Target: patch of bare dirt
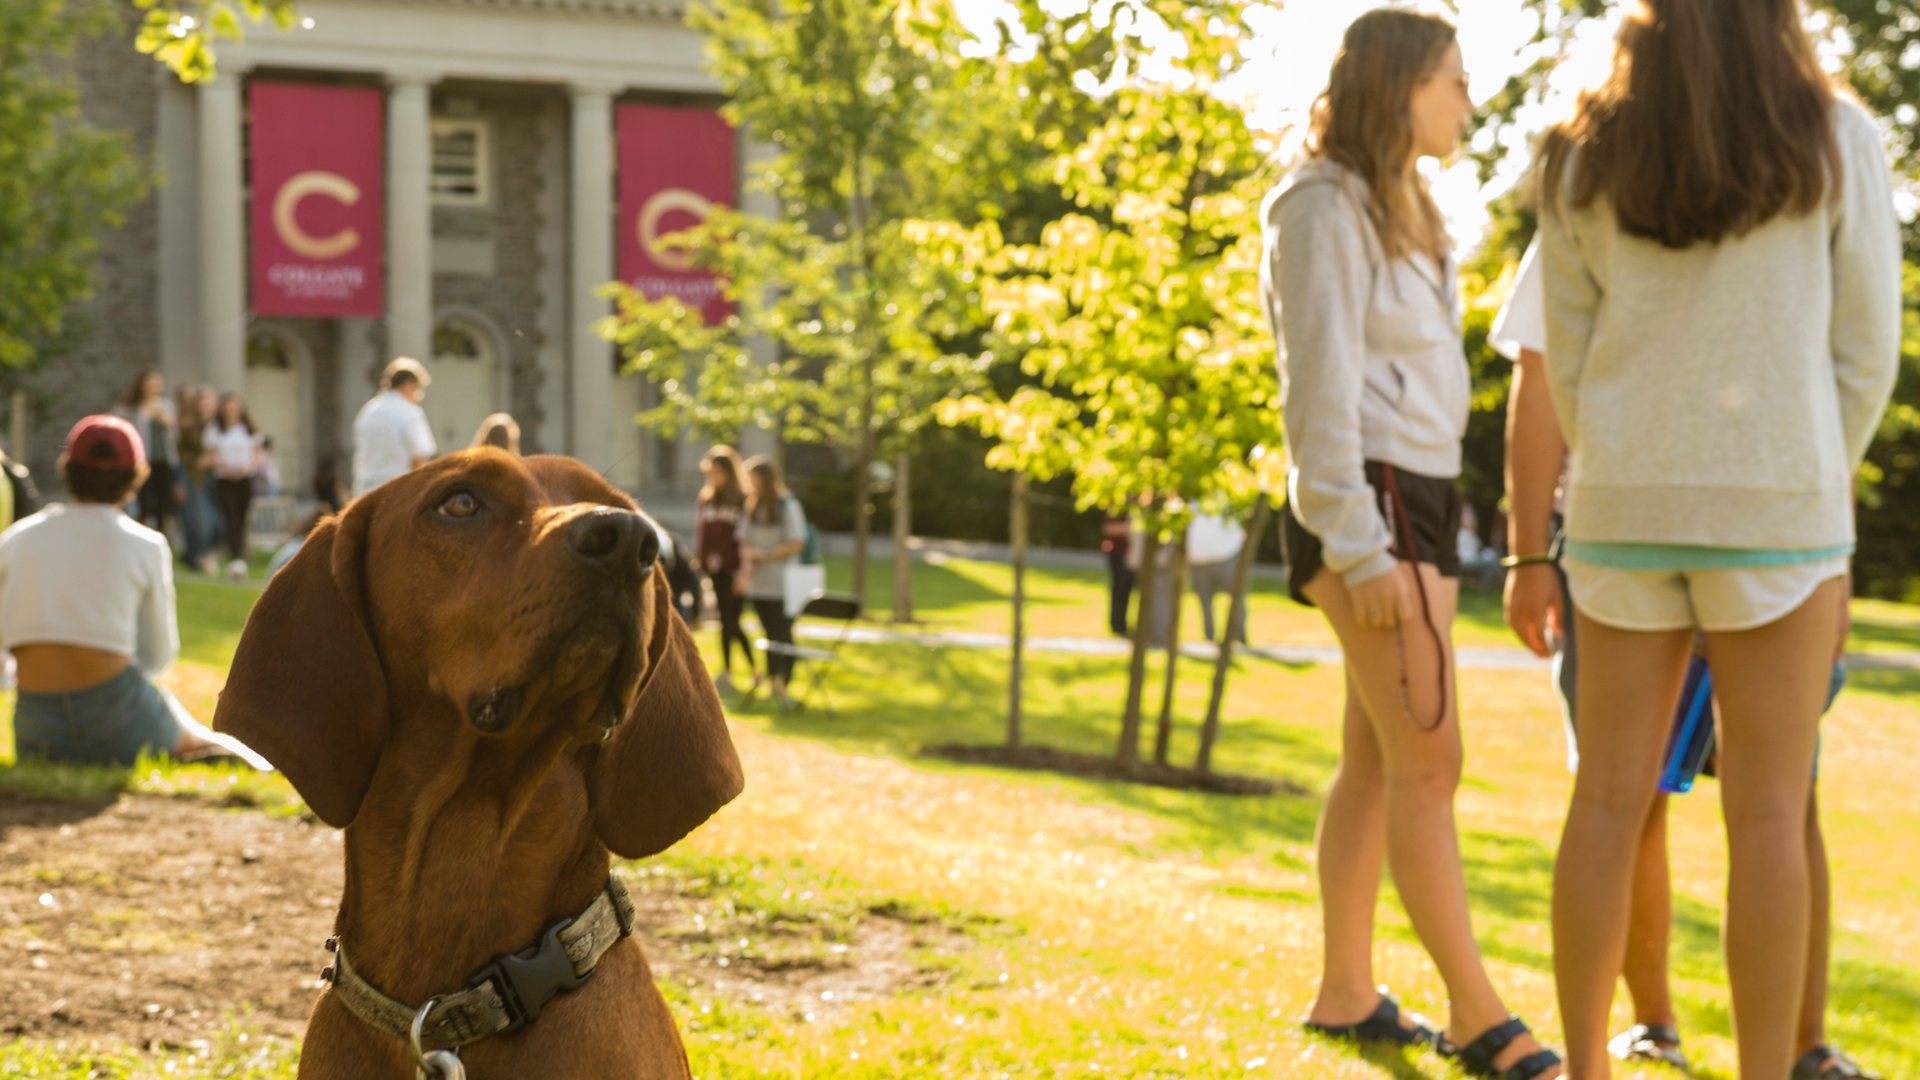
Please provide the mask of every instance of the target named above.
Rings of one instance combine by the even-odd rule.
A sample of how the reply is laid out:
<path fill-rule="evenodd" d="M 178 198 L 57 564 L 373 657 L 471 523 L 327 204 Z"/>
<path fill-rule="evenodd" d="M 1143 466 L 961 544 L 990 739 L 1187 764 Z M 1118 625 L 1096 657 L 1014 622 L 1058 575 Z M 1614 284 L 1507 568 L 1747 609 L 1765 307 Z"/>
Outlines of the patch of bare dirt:
<path fill-rule="evenodd" d="M 1176 789 L 1239 796 L 1261 796 L 1279 793 L 1304 794 L 1304 790 L 1287 782 L 1220 772 L 1200 772 L 1191 768 L 1143 763 L 1123 767 L 1111 756 L 1079 753 L 1042 746 L 1013 747 L 959 744 L 943 744 L 923 748 L 923 755 L 949 761 L 1048 772 L 1089 779 L 1112 780 Z"/>
<path fill-rule="evenodd" d="M 104 804 L 0 798 L 0 967 L 7 985 L 0 997 L 0 1037 L 71 1038 L 102 1045 L 180 1048 L 208 1038 L 233 1013 L 258 1033 L 298 1037 L 316 994 L 342 875 L 340 833 L 323 826 L 182 800 L 129 796 Z M 802 1017 L 941 981 L 970 940 L 962 930 L 936 919 L 885 907 L 812 915 L 804 905 L 768 909 L 735 903 L 725 889 L 652 866 L 631 877 L 644 947 L 657 974 L 698 991 Z"/>

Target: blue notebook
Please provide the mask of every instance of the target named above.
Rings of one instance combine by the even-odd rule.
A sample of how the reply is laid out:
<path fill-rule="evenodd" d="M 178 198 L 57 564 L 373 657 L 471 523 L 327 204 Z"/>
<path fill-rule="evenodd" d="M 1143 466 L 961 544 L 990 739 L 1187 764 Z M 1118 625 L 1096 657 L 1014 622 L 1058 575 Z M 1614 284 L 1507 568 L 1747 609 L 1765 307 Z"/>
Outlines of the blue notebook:
<path fill-rule="evenodd" d="M 1716 747 L 1711 674 L 1705 657 L 1694 655 L 1690 662 L 1670 733 L 1660 780 L 1660 790 L 1670 794 L 1688 794 L 1701 773 L 1712 775 Z M 1825 708 L 1829 710 L 1845 683 L 1846 671 L 1844 663 L 1836 663 L 1833 668 Z"/>

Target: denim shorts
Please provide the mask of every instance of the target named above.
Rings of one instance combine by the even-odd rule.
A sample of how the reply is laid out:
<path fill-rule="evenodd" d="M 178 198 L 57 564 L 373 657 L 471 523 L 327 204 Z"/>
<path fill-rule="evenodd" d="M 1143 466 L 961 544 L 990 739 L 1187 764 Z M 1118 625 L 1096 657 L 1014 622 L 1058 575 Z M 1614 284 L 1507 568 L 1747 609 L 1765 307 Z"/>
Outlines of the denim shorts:
<path fill-rule="evenodd" d="M 132 765 L 143 750 L 153 754 L 168 754 L 178 745 L 183 733 L 172 698 L 149 680 L 133 664 L 103 683 L 71 693 L 16 692 L 14 731 L 17 755 L 53 761 L 109 765 Z"/>

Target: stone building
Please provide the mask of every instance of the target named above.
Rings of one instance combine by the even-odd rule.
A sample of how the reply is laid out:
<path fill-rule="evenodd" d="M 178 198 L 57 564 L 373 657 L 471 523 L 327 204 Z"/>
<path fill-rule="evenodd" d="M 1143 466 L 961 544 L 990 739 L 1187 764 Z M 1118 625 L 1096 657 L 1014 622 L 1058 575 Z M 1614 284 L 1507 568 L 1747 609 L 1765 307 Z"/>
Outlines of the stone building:
<path fill-rule="evenodd" d="M 159 177 L 150 195 L 103 242 L 96 296 L 83 306 L 75 346 L 33 376 L 28 460 L 45 477 L 72 420 L 108 406 L 142 367 L 159 367 L 172 383 L 243 390 L 262 429 L 275 438 L 277 466 L 288 489 L 301 488 L 321 458 L 350 459 L 350 423 L 389 357 L 412 354 L 427 362 L 434 380 L 425 405 L 443 450 L 466 445 L 483 415 L 505 409 L 519 419 L 528 450 L 574 453 L 633 490 L 685 491 L 699 448 L 641 432 L 628 421 L 647 396 L 639 380 L 619 376 L 613 350 L 593 329 L 607 309 L 595 290 L 614 277 L 625 216 L 615 188 L 632 152 L 616 144 L 616 117 L 638 103 L 711 110 L 719 104 L 699 36 L 682 26 L 680 0 L 301 0 L 301 27 L 251 29 L 244 43 L 222 45 L 217 79 L 189 87 L 131 46 L 131 35 L 92 42 L 74 58 L 84 114 L 95 124 L 127 131 Z M 255 174 L 256 124 L 308 122 L 261 112 L 257 87 L 360 87 L 377 120 L 374 165 L 382 195 L 367 259 L 380 281 L 371 316 L 294 316 L 262 313 L 259 214 L 353 202 L 339 192 L 267 208 Z M 272 131 L 280 145 L 307 133 Z"/>

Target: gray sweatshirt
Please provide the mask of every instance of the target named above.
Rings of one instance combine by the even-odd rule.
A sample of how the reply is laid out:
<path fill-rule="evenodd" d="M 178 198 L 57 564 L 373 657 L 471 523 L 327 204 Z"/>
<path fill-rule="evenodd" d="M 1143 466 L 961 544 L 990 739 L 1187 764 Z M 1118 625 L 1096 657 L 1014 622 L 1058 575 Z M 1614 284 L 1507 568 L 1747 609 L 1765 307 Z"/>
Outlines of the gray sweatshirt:
<path fill-rule="evenodd" d="M 1365 207 L 1370 196 L 1360 176 L 1331 161 L 1309 160 L 1267 196 L 1263 209 L 1265 256 L 1261 269 L 1262 300 L 1278 344 L 1290 509 L 1301 525 L 1323 543 L 1325 564 L 1353 586 L 1393 569 L 1393 538 L 1363 473 L 1366 460 L 1381 461 L 1411 473 L 1447 479 L 1459 476 L 1470 394 L 1453 264 L 1418 255 L 1389 260 Z"/>
<path fill-rule="evenodd" d="M 1743 236 L 1677 250 L 1623 233 L 1608 202 L 1541 215 L 1547 322 L 1546 372 L 1571 451 L 1566 534 L 1574 540 L 1807 550 L 1853 543 L 1853 477 L 1869 446 L 1898 374 L 1901 340 L 1901 252 L 1887 160 L 1871 116 L 1855 103 L 1841 103 L 1834 118 L 1844 171 L 1827 204 L 1811 214 L 1778 217 Z"/>

